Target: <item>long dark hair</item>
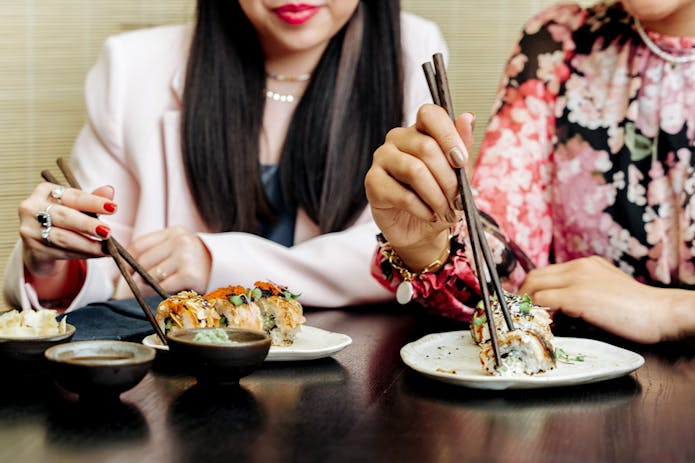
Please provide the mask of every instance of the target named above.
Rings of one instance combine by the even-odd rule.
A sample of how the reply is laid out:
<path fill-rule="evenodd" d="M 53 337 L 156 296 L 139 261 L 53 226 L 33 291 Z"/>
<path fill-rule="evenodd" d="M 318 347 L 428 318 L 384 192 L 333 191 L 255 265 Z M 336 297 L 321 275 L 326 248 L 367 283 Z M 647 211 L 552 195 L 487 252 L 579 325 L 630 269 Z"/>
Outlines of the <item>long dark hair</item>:
<path fill-rule="evenodd" d="M 344 229 L 352 223 L 367 204 L 362 180 L 370 164 L 372 154 L 390 128 L 402 124 L 402 85 L 399 0 L 362 0 L 356 12 L 343 29 L 331 39 L 292 118 L 280 161 L 280 177 L 285 202 L 289 209 L 303 208 L 324 233 Z M 211 229 L 217 231 L 239 231 L 257 233 L 261 222 L 272 220 L 274 213 L 265 195 L 261 181 L 259 163 L 260 134 L 263 116 L 265 71 L 264 54 L 254 29 L 236 1 L 198 0 L 198 17 L 189 59 L 183 101 L 182 140 L 184 163 L 187 169 L 188 183 L 201 215 Z"/>

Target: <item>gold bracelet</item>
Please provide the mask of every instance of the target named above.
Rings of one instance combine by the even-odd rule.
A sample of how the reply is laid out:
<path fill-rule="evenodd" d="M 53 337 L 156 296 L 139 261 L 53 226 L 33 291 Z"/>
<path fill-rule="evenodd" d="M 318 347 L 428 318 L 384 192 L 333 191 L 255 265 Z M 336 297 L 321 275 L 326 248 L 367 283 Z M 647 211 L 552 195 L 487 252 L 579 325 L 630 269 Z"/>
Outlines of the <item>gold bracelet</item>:
<path fill-rule="evenodd" d="M 393 269 L 397 271 L 403 280 L 397 287 L 396 295 L 397 301 L 401 304 L 405 304 L 411 301 L 413 296 L 413 292 L 412 281 L 417 278 L 425 274 L 438 271 L 445 263 L 449 257 L 451 252 L 451 240 L 452 234 L 450 229 L 449 232 L 447 245 L 437 258 L 418 272 L 414 272 L 410 270 L 386 240 L 382 233 L 378 238 L 380 245 L 380 252 L 387 260 Z"/>
<path fill-rule="evenodd" d="M 441 268 L 449 257 L 451 248 L 450 241 L 447 241 L 447 245 L 437 258 L 418 272 L 411 271 L 402 260 L 391 246 L 387 242 L 382 245 L 381 250 L 382 255 L 386 258 L 393 269 L 398 271 L 404 281 L 411 281 L 425 274 L 435 272 Z"/>

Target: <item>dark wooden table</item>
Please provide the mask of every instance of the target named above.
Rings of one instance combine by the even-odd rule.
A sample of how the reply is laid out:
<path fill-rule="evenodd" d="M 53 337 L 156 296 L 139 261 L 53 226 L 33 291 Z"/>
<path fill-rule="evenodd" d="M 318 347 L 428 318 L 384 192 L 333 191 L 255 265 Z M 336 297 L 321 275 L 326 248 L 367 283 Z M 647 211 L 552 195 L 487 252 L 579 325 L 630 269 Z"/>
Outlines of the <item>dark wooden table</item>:
<path fill-rule="evenodd" d="M 464 329 L 462 325 L 406 311 L 398 306 L 308 312 L 309 325 L 349 334 L 354 344 L 331 358 L 310 362 L 270 363 L 241 381 L 240 387 L 215 391 L 200 389 L 191 377 L 175 374 L 161 364 L 115 405 L 84 405 L 46 380 L 13 380 L 3 375 L 0 398 L 0 462 L 151 462 L 222 461 L 281 462 L 285 461 L 376 462 L 503 462 L 682 462 L 695 461 L 695 348 L 684 343 L 662 345 L 649 348 L 625 345 L 645 355 L 646 364 L 630 376 L 597 384 L 553 389 L 497 392 L 474 390 L 433 381 L 407 368 L 400 359 L 399 350 L 405 344 L 431 332 Z"/>

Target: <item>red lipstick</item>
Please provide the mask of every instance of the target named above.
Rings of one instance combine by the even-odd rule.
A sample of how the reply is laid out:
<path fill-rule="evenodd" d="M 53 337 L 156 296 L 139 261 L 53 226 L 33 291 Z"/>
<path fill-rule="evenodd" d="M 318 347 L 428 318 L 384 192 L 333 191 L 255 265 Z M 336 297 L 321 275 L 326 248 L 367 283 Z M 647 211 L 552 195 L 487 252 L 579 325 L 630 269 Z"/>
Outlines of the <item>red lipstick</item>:
<path fill-rule="evenodd" d="M 308 21 L 319 12 L 321 6 L 296 3 L 289 3 L 272 10 L 280 19 L 292 25 L 301 25 Z"/>

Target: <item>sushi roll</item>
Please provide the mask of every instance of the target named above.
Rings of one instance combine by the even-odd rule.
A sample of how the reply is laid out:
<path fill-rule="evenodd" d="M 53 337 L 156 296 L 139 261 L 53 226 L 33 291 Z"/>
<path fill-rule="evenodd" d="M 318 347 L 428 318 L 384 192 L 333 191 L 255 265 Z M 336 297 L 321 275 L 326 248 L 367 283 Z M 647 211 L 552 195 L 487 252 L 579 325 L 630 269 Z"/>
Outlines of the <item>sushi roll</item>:
<path fill-rule="evenodd" d="M 226 286 L 228 287 L 219 288 L 203 296 L 220 315 L 220 326 L 235 327 L 263 331 L 263 320 L 259 306 L 253 301 L 250 291 L 242 286 Z"/>
<path fill-rule="evenodd" d="M 177 294 L 169 297 L 161 302 L 158 306 L 156 313 L 156 320 L 165 334 L 181 329 L 218 327 L 220 316 L 206 299 L 194 291 L 182 291 Z"/>
<path fill-rule="evenodd" d="M 547 344 L 543 338 L 534 331 L 516 329 L 498 334 L 498 343 L 500 350 L 501 364 L 497 367 L 494 352 L 491 341 L 484 342 L 480 347 L 480 360 L 483 368 L 492 375 L 511 376 L 524 374 L 531 375 L 555 369 L 556 363 L 553 347 Z"/>
<path fill-rule="evenodd" d="M 273 283 L 256 281 L 252 292 L 253 298 L 260 308 L 263 321 L 263 329 L 271 335 L 272 345 L 281 346 L 291 345 L 305 320 L 302 306 L 297 300 L 298 294 L 291 293 L 287 288 Z"/>
<path fill-rule="evenodd" d="M 547 345 L 553 345 L 553 335 L 550 328 L 552 322 L 548 310 L 532 303 L 531 299 L 527 294 L 519 295 L 505 294 L 507 308 L 512 319 L 515 329 L 532 331 L 544 339 Z M 471 334 L 476 344 L 482 344 L 490 340 L 487 318 L 482 302 L 480 302 L 474 311 L 471 321 Z M 495 325 L 498 335 L 508 330 L 498 299 L 493 297 L 490 304 L 495 318 Z"/>

